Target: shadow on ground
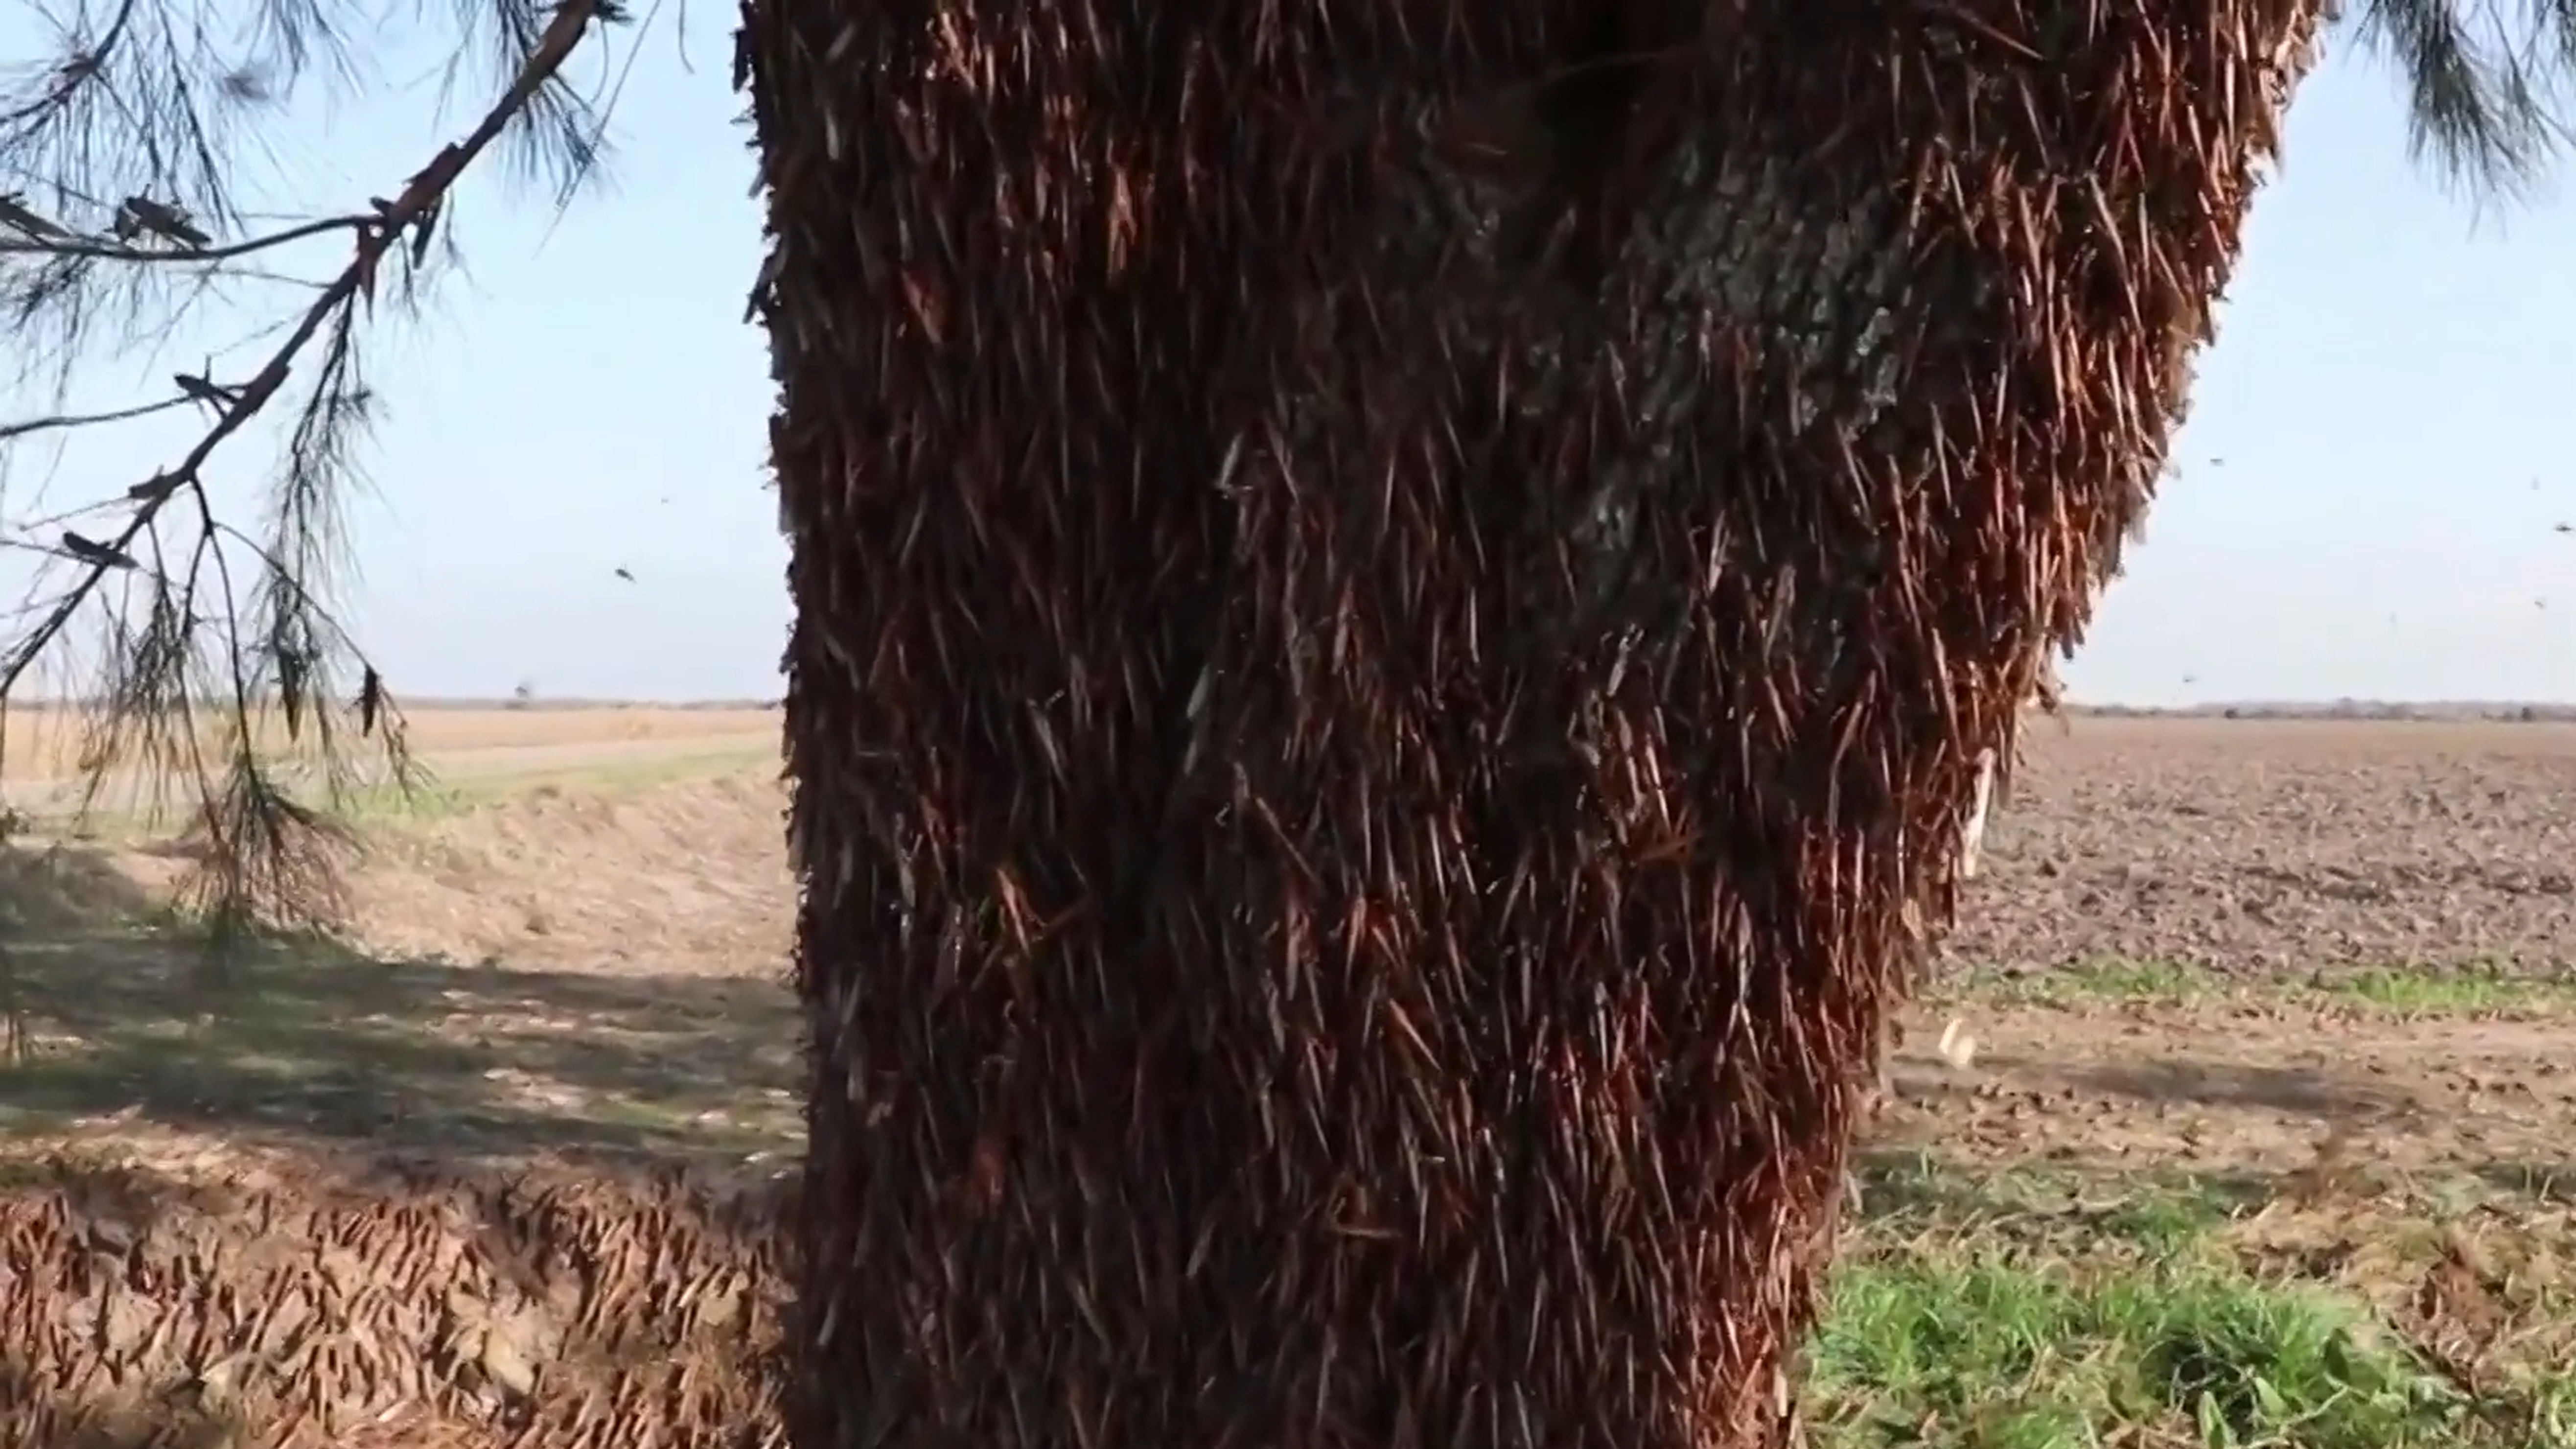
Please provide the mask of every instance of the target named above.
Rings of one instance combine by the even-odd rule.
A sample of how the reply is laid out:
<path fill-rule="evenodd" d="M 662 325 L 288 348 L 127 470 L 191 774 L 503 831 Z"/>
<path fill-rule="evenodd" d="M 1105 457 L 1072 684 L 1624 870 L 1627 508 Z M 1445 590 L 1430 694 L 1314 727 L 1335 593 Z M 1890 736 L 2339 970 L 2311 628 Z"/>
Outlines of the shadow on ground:
<path fill-rule="evenodd" d="M 791 996 L 779 980 L 737 976 L 592 974 L 425 960 L 380 960 L 322 941 L 261 942 L 216 964 L 197 933 L 175 922 L 100 850 L 0 850 L 0 1012 L 15 1028 L 0 1055 L 0 1143 L 58 1138 L 102 1117 L 259 1142 L 427 1151 L 458 1161 L 735 1161 L 797 1149 L 798 1024 Z"/>
<path fill-rule="evenodd" d="M 2207 1107 L 2249 1109 L 2331 1121 L 2421 1110 L 2415 1095 L 2382 1082 L 2358 1080 L 2305 1067 L 2187 1059 L 2146 1061 L 2091 1063 L 2056 1073 L 2066 1082 L 2088 1092 L 2158 1103 L 2187 1103 Z M 1993 1059 L 1998 1067 L 2010 1064 L 2000 1053 Z"/>

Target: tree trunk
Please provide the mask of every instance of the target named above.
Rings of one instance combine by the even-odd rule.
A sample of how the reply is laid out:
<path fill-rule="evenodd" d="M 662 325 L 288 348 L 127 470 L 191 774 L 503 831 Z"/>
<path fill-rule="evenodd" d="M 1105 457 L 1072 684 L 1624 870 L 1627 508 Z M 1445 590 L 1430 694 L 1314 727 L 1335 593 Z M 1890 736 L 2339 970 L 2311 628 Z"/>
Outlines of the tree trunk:
<path fill-rule="evenodd" d="M 1830 1242 L 1848 1134 L 1899 970 L 1941 924 L 1981 751 L 2006 758 L 2043 643 L 2074 638 L 2149 492 L 2278 107 L 2309 49 L 2311 0 L 2181 0 L 2101 7 L 1559 1 L 1295 0 L 1264 6 L 1024 5 L 995 0 L 749 0 L 743 38 L 775 245 L 760 291 L 782 393 L 773 442 L 796 601 L 788 727 L 813 1068 L 797 1438 L 802 1447 L 1771 1446 L 1793 1435 L 1789 1367 Z"/>

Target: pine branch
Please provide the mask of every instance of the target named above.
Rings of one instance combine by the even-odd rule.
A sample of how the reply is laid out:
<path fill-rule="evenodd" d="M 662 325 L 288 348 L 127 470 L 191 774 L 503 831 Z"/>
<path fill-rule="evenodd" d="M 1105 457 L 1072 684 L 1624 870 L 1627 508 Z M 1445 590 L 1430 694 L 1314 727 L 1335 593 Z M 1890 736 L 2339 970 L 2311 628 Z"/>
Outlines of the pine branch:
<path fill-rule="evenodd" d="M 0 220 L 23 233 L 23 240 L 0 237 L 0 256 L 18 255 L 144 264 L 165 263 L 204 264 L 236 260 L 338 232 L 365 234 L 386 224 L 385 202 L 372 212 L 314 220 L 229 244 L 216 244 L 182 213 L 144 198 L 128 198 L 125 214 L 132 215 L 137 203 L 161 210 L 162 225 L 138 228 L 130 239 L 92 237 L 35 212 L 18 193 L 0 193 Z M 137 244 L 146 235 L 171 243 L 167 247 Z"/>
<path fill-rule="evenodd" d="M 87 809 L 119 763 L 139 762 L 147 785 L 192 784 L 202 870 L 190 888 L 223 935 L 242 925 L 326 918 L 338 896 L 334 861 L 348 839 L 279 778 L 260 724 L 280 715 L 290 747 L 310 746 L 334 801 L 356 784 L 340 730 L 376 741 L 399 783 L 416 779 L 393 696 L 319 593 L 338 535 L 333 510 L 373 398 L 360 373 L 359 333 L 388 285 L 406 299 L 444 237 L 441 223 L 454 190 L 478 163 L 533 123 L 554 124 L 577 173 L 596 153 L 595 123 L 560 92 L 562 68 L 600 23 L 619 19 L 613 0 L 561 0 L 538 24 L 518 25 L 520 0 L 494 0 L 504 38 L 525 41 L 502 89 L 467 132 L 437 151 L 389 200 L 222 244 L 177 200 L 130 194 L 105 228 L 81 227 L 15 193 L 0 195 L 0 264 L 24 267 L 19 319 L 96 284 L 104 269 L 194 268 L 203 282 L 234 276 L 239 260 L 337 234 L 348 238 L 348 258 L 285 323 L 282 335 L 248 376 L 217 376 L 212 366 L 173 375 L 170 396 L 113 410 L 65 407 L 0 426 L 0 444 L 183 410 L 202 411 L 208 423 L 182 457 L 114 497 L 18 530 L 0 545 L 34 551 L 69 576 L 0 660 L 0 718 L 38 668 L 62 655 L 85 617 L 104 621 L 103 698 L 80 758 Z M 220 518 L 206 480 L 216 456 L 294 386 L 299 393 L 264 544 Z M 83 125 L 74 104 L 100 80 L 144 0 L 126 0 L 99 40 L 75 48 L 36 99 L 0 115 L 0 155 L 39 124 Z M 202 131 L 183 97 L 164 106 L 183 141 Z M 345 699 L 331 689 L 331 660 L 353 662 L 358 676 Z M 46 178 L 47 192 L 98 207 L 62 178 Z M 189 536 L 167 550 L 161 522 L 175 517 Z"/>

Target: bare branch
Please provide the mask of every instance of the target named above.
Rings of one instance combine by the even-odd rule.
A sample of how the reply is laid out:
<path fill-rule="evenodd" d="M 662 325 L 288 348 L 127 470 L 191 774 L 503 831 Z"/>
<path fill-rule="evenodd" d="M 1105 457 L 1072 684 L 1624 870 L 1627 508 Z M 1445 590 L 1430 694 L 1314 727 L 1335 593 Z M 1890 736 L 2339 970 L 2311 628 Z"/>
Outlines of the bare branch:
<path fill-rule="evenodd" d="M 120 409 L 80 414 L 59 414 L 27 419 L 12 423 L 0 423 L 0 442 L 44 432 L 94 427 L 128 421 L 188 406 L 191 400 L 185 394 L 154 402 Z"/>
<path fill-rule="evenodd" d="M 153 229 L 136 233 L 181 243 L 169 248 L 139 245 L 137 241 L 86 237 L 31 211 L 20 196 L 0 194 L 0 223 L 8 223 L 27 233 L 25 241 L 0 238 L 0 256 L 25 255 L 138 263 L 212 263 L 238 259 L 337 232 L 362 232 L 384 225 L 383 213 L 334 217 L 308 222 L 227 245 L 217 245 L 204 238 L 182 214 L 168 219 L 169 224 L 190 229 L 183 237 Z M 126 204 L 129 208 L 142 198 L 132 198 Z"/>

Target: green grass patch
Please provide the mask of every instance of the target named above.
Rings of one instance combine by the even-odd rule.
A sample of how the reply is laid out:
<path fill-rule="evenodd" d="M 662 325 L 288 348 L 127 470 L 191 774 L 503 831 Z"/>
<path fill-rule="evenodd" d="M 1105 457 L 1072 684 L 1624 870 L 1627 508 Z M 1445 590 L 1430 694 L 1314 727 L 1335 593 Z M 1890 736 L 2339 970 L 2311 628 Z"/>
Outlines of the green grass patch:
<path fill-rule="evenodd" d="M 2075 1263 L 1971 1251 L 1950 1257 L 1864 1257 L 1843 1267 L 1810 1353 L 1810 1391 L 1824 1444 L 1842 1446 L 1951 1445 L 2001 1449 L 2049 1449 L 2120 1442 L 2359 1449 L 2473 1442 L 2479 1422 L 2476 1405 L 2351 1303 L 2321 1291 L 2269 1284 L 2200 1264 L 2087 1271 Z"/>
<path fill-rule="evenodd" d="M 1865 1243 L 1936 1256 L 1963 1242 L 2010 1249 L 2027 1255 L 2169 1260 L 2215 1251 L 2216 1235 L 2236 1219 L 2260 1206 L 2270 1188 L 2255 1180 L 2213 1176 L 2133 1174 L 2108 1182 L 2098 1173 L 2030 1167 L 1972 1175 L 1940 1164 L 1930 1154 L 1876 1158 L 1857 1173 Z"/>
<path fill-rule="evenodd" d="M 569 769 L 558 767 L 480 774 L 454 782 L 434 780 L 408 791 L 388 784 L 344 796 L 338 808 L 354 823 L 451 818 L 477 809 L 549 792 L 624 795 L 698 781 L 724 778 L 773 763 L 774 750 L 738 747 L 630 762 L 615 762 Z"/>
<path fill-rule="evenodd" d="M 2416 970 L 2374 969 L 2314 974 L 2296 978 L 2242 976 L 2192 965 L 2115 959 L 2070 964 L 2042 971 L 1972 970 L 1934 994 L 1936 999 L 2042 1005 L 2186 1005 L 2233 1001 L 2347 1010 L 2400 1017 L 2552 1015 L 2576 1008 L 2576 979 L 2516 975 L 2490 966 Z"/>
<path fill-rule="evenodd" d="M 2576 1247 L 2568 1216 L 2494 1181 L 2439 1184 L 2418 1198 L 2355 1201 L 2330 1210 L 2287 1203 L 2274 1181 L 2150 1174 L 2115 1177 L 2049 1168 L 1960 1169 L 1922 1156 L 1875 1159 L 1859 1173 L 1859 1210 L 1808 1351 L 1807 1408 L 1814 1443 L 1827 1449 L 2067 1449 L 2112 1444 L 2357 1449 L 2452 1445 L 2531 1449 L 2576 1445 L 2576 1314 L 2554 1272 Z M 2415 1285 L 2467 1219 L 2501 1225 L 2481 1255 L 2493 1257 L 2503 1322 L 2468 1363 L 2434 1325 L 2408 1316 Z"/>

